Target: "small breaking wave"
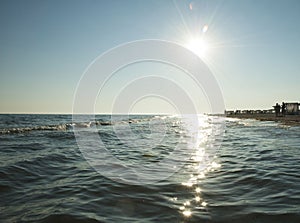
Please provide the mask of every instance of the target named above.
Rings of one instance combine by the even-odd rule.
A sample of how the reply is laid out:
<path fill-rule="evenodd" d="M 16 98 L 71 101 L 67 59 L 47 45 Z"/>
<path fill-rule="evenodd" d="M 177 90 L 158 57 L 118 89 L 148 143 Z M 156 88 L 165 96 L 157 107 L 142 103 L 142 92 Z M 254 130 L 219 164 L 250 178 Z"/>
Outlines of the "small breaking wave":
<path fill-rule="evenodd" d="M 130 118 L 127 120 L 121 120 L 117 119 L 112 121 L 107 121 L 101 120 L 85 122 L 70 123 L 53 125 L 45 125 L 29 127 L 24 127 L 6 128 L 0 129 L 0 135 L 24 133 L 34 131 L 65 131 L 72 130 L 75 128 L 89 128 L 95 126 L 108 126 L 118 124 L 137 124 L 144 121 L 149 121 L 154 118 L 155 119 L 161 119 L 160 115 L 158 117 L 135 119 Z"/>
<path fill-rule="evenodd" d="M 0 129 L 0 135 L 9 134 L 13 134 L 24 133 L 32 131 L 62 131 L 73 130 L 74 127 L 81 128 L 89 128 L 92 126 L 97 126 L 101 125 L 104 126 L 113 124 L 109 122 L 105 122 L 95 121 L 96 122 L 80 123 L 71 123 L 55 125 L 38 126 L 30 127 L 12 128 Z"/>
<path fill-rule="evenodd" d="M 12 134 L 23 133 L 33 131 L 52 131 L 63 130 L 67 130 L 67 125 L 63 124 L 62 125 L 44 126 L 29 127 L 21 128 L 14 128 L 4 129 L 0 130 L 0 134 Z"/>

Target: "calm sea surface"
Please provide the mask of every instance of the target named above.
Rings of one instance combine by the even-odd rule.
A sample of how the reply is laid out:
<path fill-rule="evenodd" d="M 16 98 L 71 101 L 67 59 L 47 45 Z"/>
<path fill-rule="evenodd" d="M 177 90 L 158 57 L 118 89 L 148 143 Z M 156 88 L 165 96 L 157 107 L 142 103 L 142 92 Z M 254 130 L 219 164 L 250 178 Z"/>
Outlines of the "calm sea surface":
<path fill-rule="evenodd" d="M 300 222 L 300 128 L 280 125 L 276 123 L 250 120 L 226 119 L 209 116 L 199 116 L 199 125 L 196 130 L 190 127 L 189 122 L 176 116 L 121 116 L 111 120 L 110 116 L 100 115 L 90 122 L 74 123 L 71 115 L 0 115 L 0 222 Z M 74 132 L 75 128 L 82 138 L 89 139 L 89 135 L 97 135 L 103 144 L 94 144 L 93 149 L 87 150 L 78 145 Z M 174 169 L 161 168 L 161 164 L 171 164 Z M 99 161 L 98 165 L 86 160 L 93 158 Z M 108 162 L 109 153 L 117 162 Z"/>

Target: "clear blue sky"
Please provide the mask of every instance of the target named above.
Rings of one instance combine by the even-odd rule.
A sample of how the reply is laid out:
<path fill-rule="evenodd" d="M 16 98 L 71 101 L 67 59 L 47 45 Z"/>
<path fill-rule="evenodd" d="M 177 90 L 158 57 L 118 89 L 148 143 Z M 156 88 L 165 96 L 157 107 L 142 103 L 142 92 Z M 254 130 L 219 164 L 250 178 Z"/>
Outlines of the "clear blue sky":
<path fill-rule="evenodd" d="M 225 104 L 227 109 L 246 108 L 268 108 L 276 102 L 289 101 L 300 101 L 300 0 L 211 0 L 207 1 L 201 0 L 188 1 L 184 0 L 169 1 L 165 0 L 79 0 L 0 0 L 0 113 L 71 113 L 73 98 L 77 83 L 87 66 L 99 55 L 113 47 L 126 42 L 142 39 L 158 39 L 174 41 L 183 44 L 187 35 L 197 35 L 204 25 L 208 25 L 206 35 L 209 46 L 206 59 L 217 80 L 223 92 Z M 100 107 L 98 112 L 107 112 L 109 105 L 104 104 Z"/>

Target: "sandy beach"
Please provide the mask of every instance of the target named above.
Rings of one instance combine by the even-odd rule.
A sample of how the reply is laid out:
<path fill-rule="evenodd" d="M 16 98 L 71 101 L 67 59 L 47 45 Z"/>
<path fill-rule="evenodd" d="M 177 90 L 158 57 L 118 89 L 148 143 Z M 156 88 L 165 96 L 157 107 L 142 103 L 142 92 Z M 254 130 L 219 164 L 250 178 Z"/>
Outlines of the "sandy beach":
<path fill-rule="evenodd" d="M 275 114 L 227 114 L 226 117 L 234 118 L 247 119 L 254 119 L 264 121 L 272 121 L 279 122 L 286 125 L 295 125 L 300 126 L 300 115 L 289 115 L 276 117 Z"/>

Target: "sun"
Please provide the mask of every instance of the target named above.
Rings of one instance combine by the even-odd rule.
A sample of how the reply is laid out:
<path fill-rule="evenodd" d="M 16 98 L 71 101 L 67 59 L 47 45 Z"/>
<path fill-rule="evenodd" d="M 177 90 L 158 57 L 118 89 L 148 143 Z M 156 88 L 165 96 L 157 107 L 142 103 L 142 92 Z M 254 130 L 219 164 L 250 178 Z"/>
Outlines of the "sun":
<path fill-rule="evenodd" d="M 202 38 L 192 38 L 188 40 L 186 44 L 186 48 L 193 52 L 194 53 L 201 58 L 204 58 L 206 56 L 209 49 L 209 44 Z"/>

